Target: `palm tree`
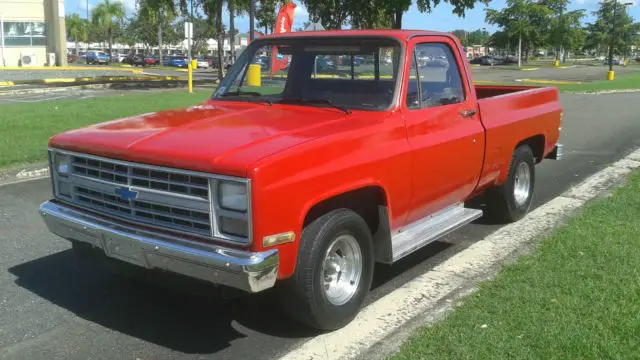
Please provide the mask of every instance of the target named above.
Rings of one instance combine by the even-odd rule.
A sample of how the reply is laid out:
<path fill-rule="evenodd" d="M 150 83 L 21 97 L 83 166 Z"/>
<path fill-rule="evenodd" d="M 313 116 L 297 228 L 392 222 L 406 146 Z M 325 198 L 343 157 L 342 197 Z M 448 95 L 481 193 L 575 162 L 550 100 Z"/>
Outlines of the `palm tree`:
<path fill-rule="evenodd" d="M 230 49 L 231 61 L 235 62 L 236 58 L 235 49 L 234 44 L 235 46 L 235 16 L 238 16 L 248 12 L 250 5 L 249 0 L 226 0 L 229 13 L 229 27 Z"/>
<path fill-rule="evenodd" d="M 213 21 L 216 29 L 216 35 L 218 46 L 217 52 L 218 72 L 218 80 L 221 81 L 224 75 L 223 73 L 224 67 L 224 49 L 223 45 L 224 41 L 224 29 L 222 19 L 224 0 L 203 0 L 203 9 L 208 18 L 208 21 Z"/>
<path fill-rule="evenodd" d="M 115 0 L 103 0 L 103 2 L 97 5 L 92 11 L 92 21 L 107 30 L 107 34 L 109 47 L 109 57 L 111 57 L 113 41 L 113 24 L 116 22 L 122 22 L 125 17 L 125 9 L 122 2 Z"/>
<path fill-rule="evenodd" d="M 151 23 L 155 22 L 157 25 L 157 30 L 159 54 L 159 64 L 163 64 L 162 43 L 162 29 L 165 21 L 170 21 L 176 16 L 176 8 L 173 0 L 140 0 L 139 7 L 140 5 L 140 14 L 147 17 Z"/>
<path fill-rule="evenodd" d="M 82 18 L 76 13 L 66 16 L 65 22 L 68 36 L 75 41 L 75 52 L 78 61 L 79 59 L 79 41 L 86 42 L 88 41 L 88 25 L 86 20 Z"/>

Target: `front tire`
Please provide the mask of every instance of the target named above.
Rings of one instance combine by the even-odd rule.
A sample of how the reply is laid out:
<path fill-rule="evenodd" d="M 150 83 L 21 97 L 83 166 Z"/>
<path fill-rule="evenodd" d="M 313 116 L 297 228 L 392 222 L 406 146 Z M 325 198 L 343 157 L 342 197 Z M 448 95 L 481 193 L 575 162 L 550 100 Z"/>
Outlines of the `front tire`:
<path fill-rule="evenodd" d="M 528 213 L 530 209 L 533 197 L 535 185 L 535 160 L 531 148 L 527 145 L 522 145 L 514 150 L 510 164 L 507 178 L 503 184 L 487 191 L 487 210 L 489 217 L 498 222 L 507 223 L 518 221 Z"/>
<path fill-rule="evenodd" d="M 338 209 L 321 216 L 308 225 L 302 232 L 295 274 L 280 285 L 280 298 L 283 309 L 293 318 L 307 325 L 320 330 L 330 331 L 338 329 L 346 325 L 357 315 L 370 288 L 373 276 L 374 252 L 371 232 L 366 222 L 355 212 L 345 209 Z"/>

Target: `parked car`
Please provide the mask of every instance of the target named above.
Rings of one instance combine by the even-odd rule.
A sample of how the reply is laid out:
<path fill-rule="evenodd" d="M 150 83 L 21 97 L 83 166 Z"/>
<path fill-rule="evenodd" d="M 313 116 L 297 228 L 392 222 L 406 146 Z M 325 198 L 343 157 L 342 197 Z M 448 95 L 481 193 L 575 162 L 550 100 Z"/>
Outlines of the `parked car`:
<path fill-rule="evenodd" d="M 624 64 L 623 60 L 619 59 L 612 59 L 611 63 L 613 64 L 611 65 L 616 65 L 620 66 Z M 610 62 L 608 58 L 604 60 L 604 65 L 609 65 Z"/>
<path fill-rule="evenodd" d="M 556 87 L 474 85 L 458 39 L 450 33 L 403 30 L 355 30 L 351 31 L 295 32 L 265 36 L 252 41 L 218 86 L 212 97 L 199 105 L 133 116 L 55 135 L 48 143 L 53 197 L 39 206 L 43 218 L 50 231 L 70 241 L 76 255 L 135 267 L 141 272 L 160 270 L 251 293 L 274 289 L 282 302 L 282 309 L 299 321 L 324 331 L 343 327 L 357 315 L 372 284 L 374 263 L 395 264 L 418 249 L 483 216 L 505 223 L 518 221 L 529 212 L 536 187 L 536 166 L 548 159 L 561 159 L 563 146 L 559 141 L 563 112 Z M 392 59 L 389 67 L 373 66 L 376 80 L 355 77 L 335 78 L 313 77 L 313 63 L 324 54 L 369 55 L 384 52 Z M 244 88 L 248 69 L 259 50 L 274 44 L 292 56 L 288 76 L 263 87 Z M 442 54 L 448 66 L 420 77 L 420 67 L 409 65 L 417 52 Z M 479 198 L 486 206 L 464 206 Z"/>
<path fill-rule="evenodd" d="M 167 66 L 183 68 L 187 68 L 187 59 L 183 56 L 169 56 L 167 59 Z"/>
<path fill-rule="evenodd" d="M 145 62 L 145 64 L 151 66 L 160 64 L 157 57 L 153 55 L 149 55 L 144 58 Z"/>
<path fill-rule="evenodd" d="M 91 51 L 87 52 L 87 63 L 90 64 L 101 64 L 108 65 L 110 61 L 109 56 L 105 53 L 101 51 Z"/>
<path fill-rule="evenodd" d="M 474 59 L 469 62 L 472 64 L 476 64 L 493 66 L 498 64 L 501 62 L 496 58 L 494 57 L 489 55 L 485 55 Z"/>
<path fill-rule="evenodd" d="M 132 66 L 145 66 L 146 64 L 145 56 L 143 54 L 139 54 L 129 53 L 122 61 L 122 63 L 128 64 Z"/>
<path fill-rule="evenodd" d="M 210 66 L 209 62 L 205 59 L 203 58 L 199 58 L 196 60 L 197 66 L 197 68 L 209 68 Z"/>

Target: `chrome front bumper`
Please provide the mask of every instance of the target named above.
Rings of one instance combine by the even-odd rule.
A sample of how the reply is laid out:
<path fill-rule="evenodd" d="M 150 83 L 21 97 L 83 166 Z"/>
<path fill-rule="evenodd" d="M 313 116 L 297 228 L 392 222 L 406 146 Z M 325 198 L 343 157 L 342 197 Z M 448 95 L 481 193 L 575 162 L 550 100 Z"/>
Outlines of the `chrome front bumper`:
<path fill-rule="evenodd" d="M 106 256 L 130 263 L 148 269 L 161 269 L 199 279 L 249 292 L 257 292 L 273 287 L 277 277 L 279 259 L 277 249 L 255 253 L 212 245 L 197 243 L 155 232 L 127 226 L 57 203 L 46 201 L 40 207 L 40 212 L 47 226 L 51 232 L 68 240 L 88 243 L 102 250 Z"/>
<path fill-rule="evenodd" d="M 546 158 L 549 159 L 558 160 L 562 160 L 563 158 L 564 153 L 563 152 L 563 144 L 559 143 L 557 143 L 552 152 L 548 154 Z"/>

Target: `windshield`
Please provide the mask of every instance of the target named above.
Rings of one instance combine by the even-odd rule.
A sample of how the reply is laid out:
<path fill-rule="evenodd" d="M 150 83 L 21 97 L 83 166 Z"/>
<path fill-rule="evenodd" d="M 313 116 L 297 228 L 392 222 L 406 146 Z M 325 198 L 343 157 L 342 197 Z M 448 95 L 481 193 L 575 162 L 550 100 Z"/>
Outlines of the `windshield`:
<path fill-rule="evenodd" d="M 220 84 L 213 97 L 217 99 L 240 101 L 263 101 L 273 103 L 291 103 L 309 106 L 331 106 L 343 109 L 384 110 L 390 108 L 395 95 L 401 48 L 398 42 L 391 39 L 379 38 L 325 38 L 285 39 L 274 39 L 252 43 L 241 55 Z"/>

